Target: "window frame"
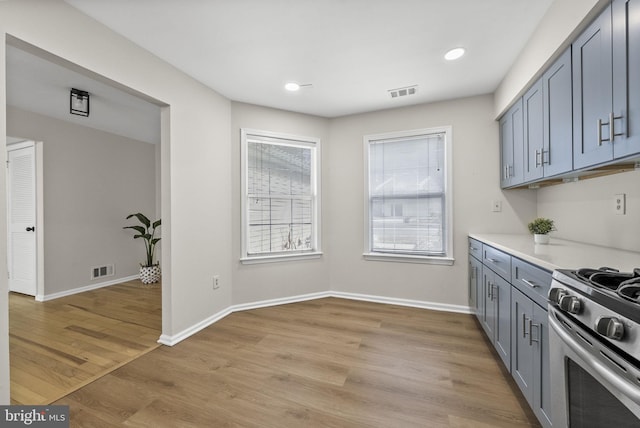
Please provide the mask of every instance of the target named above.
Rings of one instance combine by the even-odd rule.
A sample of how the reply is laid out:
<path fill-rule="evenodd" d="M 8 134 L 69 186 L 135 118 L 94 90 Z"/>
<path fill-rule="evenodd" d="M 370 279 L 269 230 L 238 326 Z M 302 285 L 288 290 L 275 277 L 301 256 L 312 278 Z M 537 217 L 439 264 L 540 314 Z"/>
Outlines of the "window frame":
<path fill-rule="evenodd" d="M 321 181 L 320 177 L 321 167 L 321 142 L 320 138 L 302 136 L 283 133 L 246 128 L 241 128 L 241 248 L 240 263 L 245 264 L 264 263 L 291 260 L 300 260 L 318 258 L 322 256 L 321 243 Z M 289 251 L 253 254 L 248 253 L 249 224 L 248 201 L 250 197 L 248 190 L 248 145 L 250 141 L 257 141 L 261 143 L 287 146 L 300 147 L 311 149 L 311 196 L 312 248 L 308 250 Z"/>
<path fill-rule="evenodd" d="M 363 138 L 364 170 L 364 249 L 363 256 L 365 260 L 401 262 L 434 264 L 443 265 L 453 265 L 455 260 L 453 256 L 453 180 L 452 155 L 453 137 L 452 126 L 440 126 L 442 127 L 425 128 L 412 130 L 366 135 Z M 443 217 L 444 227 L 444 239 L 445 250 L 444 255 L 421 255 L 412 253 L 372 251 L 371 222 L 370 206 L 372 198 L 369 187 L 370 179 L 370 148 L 372 144 L 384 144 L 384 141 L 400 140 L 435 134 L 444 134 L 445 142 L 444 154 L 445 180 L 443 196 L 445 213 Z"/>

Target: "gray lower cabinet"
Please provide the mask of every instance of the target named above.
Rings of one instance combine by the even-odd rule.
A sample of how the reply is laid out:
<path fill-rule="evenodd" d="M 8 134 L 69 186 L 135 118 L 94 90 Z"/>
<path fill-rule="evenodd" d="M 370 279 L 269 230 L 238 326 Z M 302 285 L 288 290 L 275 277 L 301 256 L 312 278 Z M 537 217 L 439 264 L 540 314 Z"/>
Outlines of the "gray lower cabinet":
<path fill-rule="evenodd" d="M 479 315 L 480 309 L 481 307 L 480 302 L 482 298 L 482 262 L 471 255 L 469 258 L 469 305 L 475 315 Z"/>
<path fill-rule="evenodd" d="M 550 415 L 550 384 L 548 338 L 548 312 L 539 306 L 517 289 L 512 288 L 512 305 L 511 309 L 512 319 L 512 330 L 511 373 L 540 422 L 545 426 L 551 426 Z"/>
<path fill-rule="evenodd" d="M 511 295 L 511 285 L 499 275 L 488 267 L 483 265 L 483 301 L 481 323 L 485 331 L 507 368 L 509 368 L 511 363 L 511 319 L 510 315 L 511 307 L 510 303 Z"/>
<path fill-rule="evenodd" d="M 543 427 L 551 427 L 550 417 L 550 378 L 549 365 L 547 296 L 551 281 L 551 273 L 474 239 L 469 238 L 469 300 L 471 308 L 475 313 L 483 330 L 494 346 L 501 359 L 514 378 Z"/>

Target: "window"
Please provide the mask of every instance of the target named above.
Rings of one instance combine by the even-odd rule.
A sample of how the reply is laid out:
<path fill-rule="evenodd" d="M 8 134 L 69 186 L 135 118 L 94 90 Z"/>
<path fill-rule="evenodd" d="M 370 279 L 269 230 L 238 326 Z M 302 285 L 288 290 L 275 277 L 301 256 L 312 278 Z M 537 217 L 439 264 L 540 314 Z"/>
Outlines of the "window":
<path fill-rule="evenodd" d="M 365 211 L 365 259 L 428 262 L 442 264 L 452 264 L 452 213 L 450 152 L 451 148 L 451 127 L 438 128 L 368 136 L 364 136 L 366 174 Z"/>
<path fill-rule="evenodd" d="M 300 137 L 247 129 L 241 129 L 242 171 L 242 262 L 271 261 L 292 258 L 318 257 L 320 253 L 319 230 L 319 155 L 320 141 L 314 138 Z"/>

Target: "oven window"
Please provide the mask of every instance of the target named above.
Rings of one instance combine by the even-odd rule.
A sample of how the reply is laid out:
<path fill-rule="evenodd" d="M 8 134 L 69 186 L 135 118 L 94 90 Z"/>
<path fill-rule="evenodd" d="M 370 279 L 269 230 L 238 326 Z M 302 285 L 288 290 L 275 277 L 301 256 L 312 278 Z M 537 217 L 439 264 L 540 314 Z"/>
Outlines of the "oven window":
<path fill-rule="evenodd" d="M 568 400 L 570 428 L 613 427 L 617 428 L 638 427 L 640 423 L 637 417 L 594 378 L 576 363 L 568 358 L 568 375 L 569 395 Z"/>

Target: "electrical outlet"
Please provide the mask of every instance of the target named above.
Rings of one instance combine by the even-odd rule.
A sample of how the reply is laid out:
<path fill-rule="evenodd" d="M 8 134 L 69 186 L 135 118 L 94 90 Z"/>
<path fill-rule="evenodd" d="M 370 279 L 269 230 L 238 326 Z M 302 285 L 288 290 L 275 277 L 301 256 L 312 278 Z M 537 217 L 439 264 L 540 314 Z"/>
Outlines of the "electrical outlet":
<path fill-rule="evenodd" d="M 626 213 L 626 194 L 622 193 L 623 194 L 616 194 L 614 198 L 614 205 L 615 213 L 618 215 L 625 215 Z"/>
<path fill-rule="evenodd" d="M 502 201 L 498 200 L 494 200 L 493 202 L 492 200 L 492 212 L 501 212 L 502 208 Z"/>
<path fill-rule="evenodd" d="M 215 275 L 213 278 L 213 288 L 214 290 L 219 288 L 220 286 L 220 277 L 219 275 Z"/>

